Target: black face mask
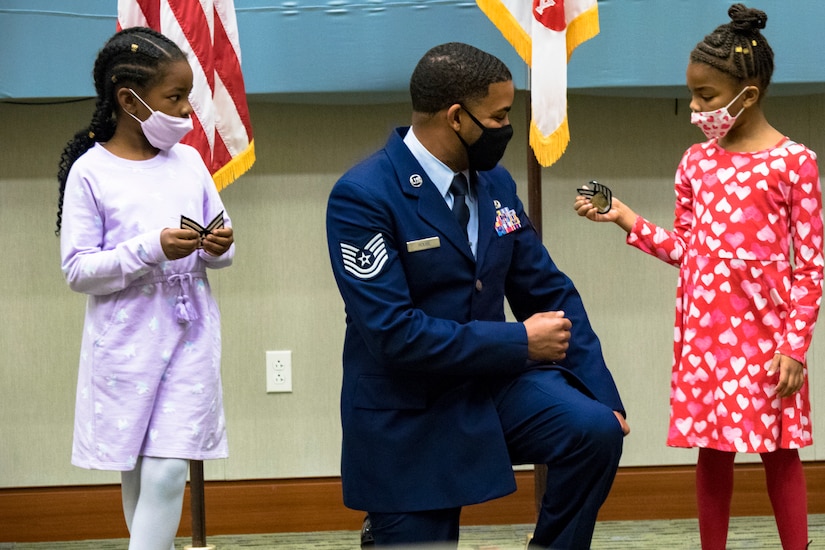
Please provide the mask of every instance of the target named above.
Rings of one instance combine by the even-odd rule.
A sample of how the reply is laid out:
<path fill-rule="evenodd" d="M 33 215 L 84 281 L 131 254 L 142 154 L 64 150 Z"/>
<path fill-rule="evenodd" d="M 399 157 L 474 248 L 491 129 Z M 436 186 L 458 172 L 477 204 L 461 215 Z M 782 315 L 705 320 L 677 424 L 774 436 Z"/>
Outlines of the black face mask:
<path fill-rule="evenodd" d="M 497 128 L 489 128 L 485 126 L 462 105 L 464 109 L 476 125 L 482 129 L 482 134 L 471 146 L 456 132 L 460 140 L 467 150 L 470 170 L 483 171 L 492 170 L 502 158 L 508 144 L 513 135 L 513 128 L 510 124 Z"/>

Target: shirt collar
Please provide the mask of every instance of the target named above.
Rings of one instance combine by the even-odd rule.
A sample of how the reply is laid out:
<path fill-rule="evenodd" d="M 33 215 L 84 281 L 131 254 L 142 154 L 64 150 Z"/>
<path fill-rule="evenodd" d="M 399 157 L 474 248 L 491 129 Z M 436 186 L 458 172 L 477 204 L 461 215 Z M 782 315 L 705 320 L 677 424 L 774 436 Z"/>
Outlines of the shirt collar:
<path fill-rule="evenodd" d="M 424 147 L 415 135 L 411 126 L 403 139 L 405 144 L 427 174 L 443 197 L 446 197 L 455 174 L 450 168 L 436 157 Z M 464 175 L 470 183 L 469 170 L 465 170 Z M 472 186 L 468 184 L 471 193 Z"/>

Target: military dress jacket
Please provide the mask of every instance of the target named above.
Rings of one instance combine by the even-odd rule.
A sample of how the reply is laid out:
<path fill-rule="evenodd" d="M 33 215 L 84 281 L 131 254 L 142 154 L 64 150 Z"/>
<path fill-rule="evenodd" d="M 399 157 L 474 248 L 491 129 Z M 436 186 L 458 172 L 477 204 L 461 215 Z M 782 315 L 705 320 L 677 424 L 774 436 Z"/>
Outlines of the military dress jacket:
<path fill-rule="evenodd" d="M 402 140 L 407 128 L 394 130 L 385 147 L 344 174 L 332 188 L 327 207 L 327 236 L 332 267 L 346 310 L 341 407 L 343 435 L 341 468 L 345 505 L 354 509 L 381 512 L 404 512 L 450 508 L 481 502 L 513 492 L 516 487 L 508 450 L 493 398 L 512 379 L 531 368 L 561 368 L 589 395 L 620 412 L 624 409 L 579 295 L 569 278 L 557 268 L 525 214 L 511 175 L 502 167 L 472 174 L 472 188 L 477 198 L 479 227 L 476 257 L 441 194 Z M 522 323 L 506 322 L 505 298 L 518 321 L 540 311 L 563 311 L 573 324 L 568 357 L 553 365 L 538 365 L 528 360 L 526 331 Z"/>

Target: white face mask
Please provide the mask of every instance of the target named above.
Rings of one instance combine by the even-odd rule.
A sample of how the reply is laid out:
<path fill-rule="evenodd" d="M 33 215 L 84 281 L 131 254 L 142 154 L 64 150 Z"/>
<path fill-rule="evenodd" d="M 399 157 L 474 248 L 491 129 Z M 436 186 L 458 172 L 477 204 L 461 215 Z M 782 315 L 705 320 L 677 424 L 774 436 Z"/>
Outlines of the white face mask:
<path fill-rule="evenodd" d="M 145 137 L 153 147 L 162 150 L 167 150 L 179 142 L 187 134 L 193 129 L 193 123 L 190 117 L 185 118 L 168 115 L 159 111 L 152 110 L 133 89 L 128 89 L 145 107 L 151 111 L 151 115 L 143 122 L 133 114 L 127 113 L 139 122 Z"/>
<path fill-rule="evenodd" d="M 697 112 L 691 112 L 691 123 L 699 127 L 708 139 L 721 139 L 728 133 L 738 116 L 744 111 L 744 106 L 735 116 L 729 113 L 728 109 L 744 92 L 748 87 L 744 87 L 725 107 L 713 111 Z"/>

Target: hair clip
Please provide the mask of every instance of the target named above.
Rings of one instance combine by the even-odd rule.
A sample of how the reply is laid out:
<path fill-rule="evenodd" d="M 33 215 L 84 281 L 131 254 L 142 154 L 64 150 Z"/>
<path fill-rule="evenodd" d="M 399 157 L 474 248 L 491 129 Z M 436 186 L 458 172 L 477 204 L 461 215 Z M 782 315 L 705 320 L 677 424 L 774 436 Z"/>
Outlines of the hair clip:
<path fill-rule="evenodd" d="M 133 43 L 131 46 L 131 50 L 133 53 L 137 51 L 138 49 L 138 45 Z"/>
<path fill-rule="evenodd" d="M 111 79 L 112 83 L 116 83 L 117 81 L 117 77 L 116 75 L 112 75 Z"/>
<path fill-rule="evenodd" d="M 757 46 L 757 42 L 756 40 L 752 40 L 752 44 L 753 46 Z"/>
<path fill-rule="evenodd" d="M 92 131 L 90 131 L 88 132 L 88 136 L 90 139 L 94 139 L 95 135 L 96 134 Z"/>

